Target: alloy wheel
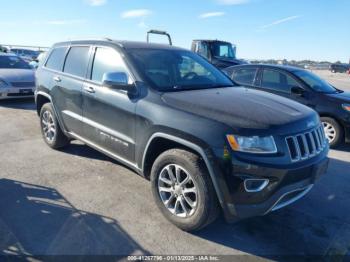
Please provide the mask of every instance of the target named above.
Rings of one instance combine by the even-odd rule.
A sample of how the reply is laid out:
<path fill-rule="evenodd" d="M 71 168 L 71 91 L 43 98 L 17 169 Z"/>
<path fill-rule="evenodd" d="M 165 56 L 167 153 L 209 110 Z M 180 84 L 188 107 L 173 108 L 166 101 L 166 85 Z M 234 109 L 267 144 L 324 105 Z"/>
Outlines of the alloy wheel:
<path fill-rule="evenodd" d="M 198 194 L 196 185 L 189 172 L 180 166 L 175 164 L 170 164 L 162 169 L 158 178 L 158 191 L 162 201 L 166 208 L 174 215 L 182 218 L 186 218 L 192 216 L 195 212 L 197 208 L 198 204 Z"/>
<path fill-rule="evenodd" d="M 51 112 L 49 111 L 45 111 L 42 116 L 42 127 L 44 134 L 46 140 L 50 143 L 52 143 L 55 137 L 56 133 L 56 126 Z"/>

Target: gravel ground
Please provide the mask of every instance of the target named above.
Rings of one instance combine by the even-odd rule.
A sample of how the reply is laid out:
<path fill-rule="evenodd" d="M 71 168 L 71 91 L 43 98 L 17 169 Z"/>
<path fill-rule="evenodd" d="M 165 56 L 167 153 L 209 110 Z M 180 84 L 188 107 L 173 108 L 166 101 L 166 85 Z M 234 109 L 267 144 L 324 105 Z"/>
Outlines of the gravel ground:
<path fill-rule="evenodd" d="M 173 254 L 218 254 L 235 255 L 235 260 L 246 261 L 248 255 L 254 260 L 259 257 L 265 259 L 278 255 L 312 255 L 349 254 L 350 242 L 350 187 L 350 146 L 345 146 L 339 150 L 330 152 L 331 163 L 328 172 L 305 198 L 290 206 L 263 217 L 254 218 L 234 224 L 227 224 L 221 219 L 202 231 L 194 234 L 182 232 L 164 219 L 153 202 L 149 183 L 125 167 L 78 142 L 61 151 L 55 151 L 48 148 L 41 138 L 38 121 L 32 100 L 20 101 L 0 101 L 0 254 L 43 255 L 88 255 Z M 339 79 L 331 74 L 329 81 L 350 88 L 350 76 Z"/>
<path fill-rule="evenodd" d="M 330 71 L 326 70 L 314 70 L 313 72 L 317 74 L 321 77 L 325 79 L 336 87 L 342 90 L 346 91 L 350 91 L 350 76 L 349 74 L 341 73 L 331 73 Z"/>

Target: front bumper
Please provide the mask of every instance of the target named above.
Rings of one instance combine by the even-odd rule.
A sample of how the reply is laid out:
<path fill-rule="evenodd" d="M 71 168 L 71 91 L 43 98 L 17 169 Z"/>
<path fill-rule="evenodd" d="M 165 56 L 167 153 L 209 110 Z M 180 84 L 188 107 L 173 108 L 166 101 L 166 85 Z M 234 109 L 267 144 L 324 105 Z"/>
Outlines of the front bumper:
<path fill-rule="evenodd" d="M 314 158 L 299 164 L 283 167 L 275 165 L 277 168 L 269 166 L 256 165 L 246 162 L 234 160 L 230 160 L 229 167 L 227 163 L 222 163 L 221 166 L 222 173 L 227 186 L 224 207 L 224 216 L 228 222 L 233 222 L 242 219 L 251 217 L 264 215 L 293 203 L 307 194 L 312 188 L 318 179 L 327 172 L 329 160 L 327 156 L 328 148 L 321 154 Z M 268 180 L 268 184 L 259 190 L 251 192 L 247 191 L 244 181 L 248 179 Z"/>
<path fill-rule="evenodd" d="M 344 129 L 345 135 L 345 141 L 346 143 L 350 143 L 350 121 L 346 122 L 343 122 Z"/>
<path fill-rule="evenodd" d="M 34 95 L 35 87 L 24 87 L 22 88 L 4 88 L 0 89 L 0 100 L 5 99 L 23 98 L 34 97 Z"/>

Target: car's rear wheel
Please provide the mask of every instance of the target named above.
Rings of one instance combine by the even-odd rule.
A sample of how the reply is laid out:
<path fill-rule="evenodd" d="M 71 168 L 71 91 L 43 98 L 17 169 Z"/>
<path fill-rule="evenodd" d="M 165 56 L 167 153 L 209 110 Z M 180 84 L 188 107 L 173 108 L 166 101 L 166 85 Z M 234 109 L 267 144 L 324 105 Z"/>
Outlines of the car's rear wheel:
<path fill-rule="evenodd" d="M 186 231 L 195 231 L 204 227 L 215 220 L 219 212 L 219 206 L 211 180 L 204 163 L 197 155 L 187 151 L 179 149 L 172 149 L 161 154 L 156 160 L 152 168 L 151 174 L 152 192 L 157 205 L 165 217 L 179 228 Z"/>
<path fill-rule="evenodd" d="M 42 135 L 44 140 L 49 147 L 56 149 L 61 148 L 69 144 L 69 140 L 65 135 L 61 129 L 58 122 L 55 114 L 52 107 L 51 103 L 47 103 L 42 106 L 40 113 L 40 122 Z"/>
<path fill-rule="evenodd" d="M 343 140 L 344 134 L 344 132 L 342 128 L 338 122 L 334 119 L 329 117 L 321 117 L 321 119 L 324 129 L 327 140 L 328 139 L 330 146 L 330 147 L 334 148 L 341 144 Z"/>

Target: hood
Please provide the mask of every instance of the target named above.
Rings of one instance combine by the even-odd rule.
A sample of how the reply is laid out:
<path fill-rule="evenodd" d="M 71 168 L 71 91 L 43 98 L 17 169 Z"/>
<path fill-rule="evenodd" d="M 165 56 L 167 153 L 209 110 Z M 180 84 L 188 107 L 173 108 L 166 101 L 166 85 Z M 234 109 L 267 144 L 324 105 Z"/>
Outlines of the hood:
<path fill-rule="evenodd" d="M 237 65 L 247 64 L 247 62 L 245 60 L 228 58 L 216 57 L 213 60 L 213 64 L 219 68 L 222 69 L 232 66 Z"/>
<path fill-rule="evenodd" d="M 341 93 L 327 94 L 325 95 L 339 101 L 340 102 L 346 103 L 350 103 L 350 92 L 339 92 Z"/>
<path fill-rule="evenodd" d="M 30 69 L 0 69 L 0 79 L 1 79 L 9 83 L 14 82 L 34 82 L 34 71 Z"/>
<path fill-rule="evenodd" d="M 291 130 L 297 132 L 300 130 L 306 130 L 314 127 L 319 124 L 319 119 L 317 113 L 311 109 L 301 104 L 285 98 L 265 92 L 241 87 L 229 87 L 223 88 L 165 93 L 162 97 L 164 102 L 173 107 L 207 118 L 217 121 L 237 129 L 264 129 L 269 131 L 272 127 L 276 132 L 291 133 Z"/>

